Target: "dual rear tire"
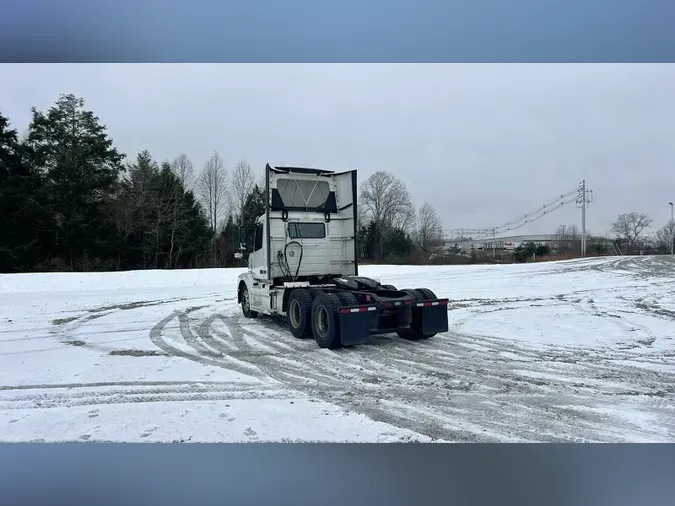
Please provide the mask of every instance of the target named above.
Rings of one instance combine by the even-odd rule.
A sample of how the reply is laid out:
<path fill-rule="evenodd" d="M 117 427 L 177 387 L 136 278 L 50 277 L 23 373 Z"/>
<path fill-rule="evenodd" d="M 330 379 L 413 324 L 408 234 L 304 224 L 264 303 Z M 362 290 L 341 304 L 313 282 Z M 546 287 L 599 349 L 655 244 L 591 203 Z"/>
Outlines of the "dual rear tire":
<path fill-rule="evenodd" d="M 292 334 L 297 338 L 307 338 L 313 336 L 319 346 L 323 348 L 335 349 L 341 347 L 338 314 L 340 306 L 358 305 L 354 295 L 347 293 L 331 294 L 315 289 L 310 290 L 301 288 L 292 291 L 289 297 L 287 312 L 287 321 Z"/>
<path fill-rule="evenodd" d="M 292 291 L 289 297 L 287 312 L 287 321 L 293 335 L 297 338 L 305 338 L 310 337 L 312 332 L 311 319 L 313 297 L 309 291 L 301 288 Z"/>
<path fill-rule="evenodd" d="M 340 292 L 336 294 L 326 293 L 318 289 L 311 289 L 299 288 L 291 292 L 288 302 L 287 315 L 287 321 L 292 334 L 297 338 L 307 338 L 313 336 L 319 346 L 323 348 L 334 349 L 341 347 L 339 327 L 339 307 L 344 306 L 354 306 L 359 303 L 353 294 L 346 292 Z M 432 291 L 424 288 L 400 290 L 412 296 L 416 303 L 438 298 Z M 250 309 L 250 295 L 245 285 L 241 288 L 240 295 L 243 315 L 248 318 L 256 318 L 259 313 Z M 402 338 L 409 340 L 415 340 L 432 338 L 435 334 L 426 334 L 416 330 L 400 330 L 396 333 Z"/>
<path fill-rule="evenodd" d="M 337 295 L 328 293 L 322 293 L 317 295 L 313 302 L 311 312 L 311 322 L 312 330 L 315 340 L 320 347 L 324 348 L 333 349 L 340 348 L 342 345 L 340 338 L 339 319 L 339 309 L 341 304 L 348 305 L 343 302 L 343 298 Z M 353 295 L 349 294 L 353 299 Z"/>
<path fill-rule="evenodd" d="M 424 288 L 418 288 L 416 289 L 402 289 L 401 291 L 413 297 L 415 302 L 422 302 L 433 299 L 437 299 L 436 295 L 431 290 Z M 425 334 L 419 330 L 399 330 L 396 334 L 400 337 L 407 340 L 414 340 L 427 339 L 435 336 L 435 333 L 429 334 Z"/>
<path fill-rule="evenodd" d="M 330 294 L 317 289 L 311 289 L 299 288 L 291 292 L 288 299 L 287 316 L 287 321 L 293 336 L 302 339 L 314 336 L 318 345 L 323 348 L 335 349 L 341 346 L 340 340 L 338 311 L 340 306 L 346 306 L 357 305 L 357 301 L 353 294 L 348 293 Z M 240 290 L 240 297 L 243 315 L 247 318 L 256 318 L 258 313 L 250 309 L 250 296 L 245 284 Z"/>

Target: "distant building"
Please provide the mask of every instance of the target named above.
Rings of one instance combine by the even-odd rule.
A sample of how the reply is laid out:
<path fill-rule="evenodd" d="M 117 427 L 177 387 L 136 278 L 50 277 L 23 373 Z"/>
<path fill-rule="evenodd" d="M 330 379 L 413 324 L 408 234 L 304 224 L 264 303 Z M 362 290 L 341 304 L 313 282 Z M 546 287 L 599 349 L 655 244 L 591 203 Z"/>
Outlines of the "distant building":
<path fill-rule="evenodd" d="M 537 245 L 547 245 L 551 246 L 555 241 L 559 240 L 559 236 L 552 234 L 539 234 L 537 235 L 529 235 L 507 236 L 492 238 L 487 238 L 476 240 L 472 239 L 460 240 L 451 240 L 446 242 L 446 249 L 458 248 L 466 252 L 473 250 L 481 251 L 488 250 L 513 250 L 522 244 L 527 243 L 533 243 Z"/>

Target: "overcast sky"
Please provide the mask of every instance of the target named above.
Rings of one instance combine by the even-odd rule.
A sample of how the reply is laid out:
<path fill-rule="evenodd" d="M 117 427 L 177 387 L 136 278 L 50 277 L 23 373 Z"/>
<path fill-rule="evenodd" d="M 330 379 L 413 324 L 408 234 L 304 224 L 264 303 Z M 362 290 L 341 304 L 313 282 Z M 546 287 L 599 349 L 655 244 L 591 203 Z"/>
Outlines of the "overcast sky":
<path fill-rule="evenodd" d="M 160 161 L 186 152 L 198 170 L 216 149 L 230 168 L 242 157 L 261 175 L 265 163 L 308 166 L 339 170 L 358 168 L 360 182 L 377 170 L 388 170 L 405 182 L 417 207 L 429 200 L 436 208 L 446 228 L 488 228 L 517 219 L 586 179 L 594 198 L 587 212 L 587 225 L 593 233 L 605 233 L 619 212 L 642 211 L 654 219 L 654 231 L 670 218 L 669 201 L 675 200 L 675 65 L 457 65 L 229 65 L 0 65 L 0 110 L 20 132 L 28 127 L 31 105 L 46 111 L 62 92 L 80 95 L 108 129 L 118 148 L 132 158 L 144 148 Z M 520 229 L 518 233 L 554 233 L 558 224 L 581 224 L 580 211 L 571 203 L 540 220 Z"/>

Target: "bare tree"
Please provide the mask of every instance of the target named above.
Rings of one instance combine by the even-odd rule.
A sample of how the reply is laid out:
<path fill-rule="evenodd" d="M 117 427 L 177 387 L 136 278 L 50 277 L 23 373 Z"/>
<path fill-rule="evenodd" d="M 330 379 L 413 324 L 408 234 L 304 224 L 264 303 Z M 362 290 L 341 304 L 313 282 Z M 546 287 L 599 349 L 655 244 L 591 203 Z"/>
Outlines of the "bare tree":
<path fill-rule="evenodd" d="M 404 183 L 388 172 L 379 170 L 362 183 L 360 194 L 361 208 L 369 219 L 375 222 L 377 230 L 378 262 L 383 256 L 384 234 L 390 231 L 395 227 L 410 232 L 414 226 L 415 218 L 415 212 L 410 196 Z"/>
<path fill-rule="evenodd" d="M 404 183 L 390 173 L 383 171 L 379 171 L 372 175 L 362 184 L 360 198 L 362 206 L 368 216 L 379 225 L 386 229 L 396 226 L 407 231 L 414 225 L 415 213 L 410 196 Z"/>
<path fill-rule="evenodd" d="M 442 223 L 433 206 L 426 202 L 419 210 L 418 217 L 418 239 L 420 247 L 425 253 L 433 253 L 441 247 L 443 242 L 443 230 Z"/>
<path fill-rule="evenodd" d="M 578 228 L 576 224 L 566 225 L 559 226 L 557 230 L 555 235 L 557 240 L 562 240 L 577 239 L 581 236 Z"/>
<path fill-rule="evenodd" d="M 666 225 L 656 232 L 656 241 L 657 247 L 661 252 L 666 253 L 671 253 L 671 247 L 675 241 L 675 221 L 669 221 Z"/>
<path fill-rule="evenodd" d="M 194 169 L 191 161 L 186 154 L 183 153 L 173 160 L 171 164 L 171 169 L 182 185 L 186 192 L 193 189 L 194 183 Z"/>
<path fill-rule="evenodd" d="M 183 251 L 183 245 L 190 235 L 189 206 L 185 198 L 185 192 L 188 191 L 189 186 L 186 187 L 186 181 L 191 181 L 191 173 L 192 163 L 178 165 L 180 167 L 189 169 L 176 173 L 174 164 L 165 166 L 172 173 L 176 180 L 168 181 L 162 189 L 160 196 L 160 201 L 165 209 L 168 232 L 169 248 L 167 262 L 167 267 L 170 269 L 176 267 Z"/>
<path fill-rule="evenodd" d="M 559 226 L 555 234 L 554 241 L 556 249 L 560 253 L 567 253 L 567 252 L 580 250 L 581 236 L 577 224 L 566 225 Z"/>
<path fill-rule="evenodd" d="M 243 158 L 236 165 L 231 178 L 231 187 L 232 207 L 235 211 L 235 218 L 240 225 L 243 224 L 244 207 L 247 199 L 251 193 L 255 184 L 254 174 L 249 164 Z"/>
<path fill-rule="evenodd" d="M 198 191 L 204 205 L 209 218 L 209 223 L 213 234 L 212 247 L 213 261 L 217 257 L 215 236 L 216 232 L 219 228 L 221 217 L 224 212 L 227 199 L 227 173 L 222 159 L 218 153 L 214 151 L 214 154 L 208 159 L 200 176 L 198 183 Z"/>
<path fill-rule="evenodd" d="M 263 171 L 257 184 L 258 186 L 258 188 L 265 190 L 266 186 L 266 173 Z"/>
<path fill-rule="evenodd" d="M 641 233 L 652 224 L 652 220 L 645 214 L 635 212 L 620 214 L 612 226 L 612 231 L 626 240 L 628 248 L 634 248 L 639 242 Z"/>

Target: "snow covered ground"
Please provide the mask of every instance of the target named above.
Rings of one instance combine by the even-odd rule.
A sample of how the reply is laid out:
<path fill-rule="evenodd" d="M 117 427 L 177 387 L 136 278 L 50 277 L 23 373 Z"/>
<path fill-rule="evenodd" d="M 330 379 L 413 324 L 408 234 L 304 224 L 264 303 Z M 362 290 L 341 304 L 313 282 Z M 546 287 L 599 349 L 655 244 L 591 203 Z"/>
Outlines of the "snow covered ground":
<path fill-rule="evenodd" d="M 675 430 L 675 262 L 669 257 L 615 257 L 600 259 L 526 265 L 449 267 L 363 267 L 361 273 L 404 288 L 426 287 L 449 299 L 450 331 L 423 342 L 409 342 L 394 336 L 377 336 L 365 345 L 333 351 L 318 348 L 313 340 L 296 340 L 277 319 L 242 320 L 234 292 L 239 269 L 108 273 L 0 275 L 0 441 L 368 441 L 533 441 L 674 442 Z"/>

